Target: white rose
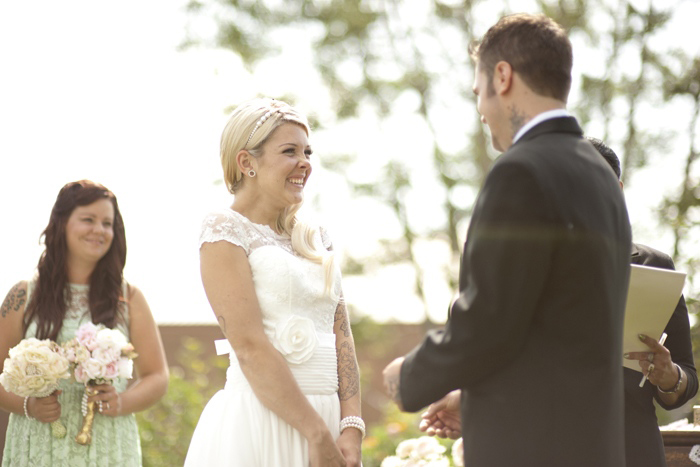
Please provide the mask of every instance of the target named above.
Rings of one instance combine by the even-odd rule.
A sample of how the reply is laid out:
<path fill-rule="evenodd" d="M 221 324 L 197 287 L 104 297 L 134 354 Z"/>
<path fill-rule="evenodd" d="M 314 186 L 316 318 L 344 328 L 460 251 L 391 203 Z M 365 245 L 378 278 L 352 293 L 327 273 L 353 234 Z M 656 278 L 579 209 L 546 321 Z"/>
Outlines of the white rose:
<path fill-rule="evenodd" d="M 121 358 L 117 363 L 117 373 L 120 378 L 130 379 L 133 375 L 133 360 L 126 358 Z"/>
<path fill-rule="evenodd" d="M 128 341 L 120 330 L 106 328 L 101 330 L 97 334 L 96 339 L 97 348 L 107 350 L 112 350 L 119 355 L 121 354 L 121 349 L 127 345 Z"/>
<path fill-rule="evenodd" d="M 456 440 L 452 447 L 451 453 L 454 463 L 456 467 L 464 467 L 464 455 L 463 444 L 463 440 L 460 436 L 460 438 Z"/>
<path fill-rule="evenodd" d="M 414 450 L 417 440 L 415 439 L 408 439 L 400 442 L 396 449 L 396 453 L 400 458 L 404 459 L 409 458 Z"/>
<path fill-rule="evenodd" d="M 428 436 L 423 436 L 418 438 L 417 442 L 415 446 L 415 453 L 418 458 L 426 458 L 432 455 L 437 454 L 442 454 L 447 449 L 439 443 L 435 438 Z"/>
<path fill-rule="evenodd" d="M 86 375 L 90 380 L 100 378 L 104 373 L 104 366 L 99 362 L 92 358 L 87 359 L 82 365 L 83 370 Z"/>
<path fill-rule="evenodd" d="M 54 358 L 49 364 L 47 371 L 55 380 L 62 378 L 66 378 L 70 377 L 69 368 L 69 362 L 67 358 L 63 356 L 57 354 Z"/>
<path fill-rule="evenodd" d="M 42 375 L 33 375 L 26 378 L 25 383 L 27 388 L 34 394 L 45 396 L 50 392 L 51 386 L 50 382 Z"/>
<path fill-rule="evenodd" d="M 115 359 L 112 354 L 111 350 L 99 347 L 92 351 L 92 359 L 96 360 L 102 365 L 107 365 L 110 363 L 114 362 Z"/>
<path fill-rule="evenodd" d="M 311 319 L 298 316 L 290 316 L 287 320 L 279 323 L 275 330 L 275 337 L 273 344 L 289 363 L 300 364 L 308 360 L 315 350 L 318 344 L 318 339 L 313 321 Z"/>
<path fill-rule="evenodd" d="M 47 346 L 34 346 L 36 347 L 27 348 L 23 353 L 24 358 L 28 363 L 33 364 L 39 366 L 43 366 L 47 364 L 51 359 L 54 352 Z"/>
<path fill-rule="evenodd" d="M 380 467 L 403 467 L 404 465 L 404 461 L 402 461 L 399 457 L 395 456 L 387 456 L 381 463 Z"/>

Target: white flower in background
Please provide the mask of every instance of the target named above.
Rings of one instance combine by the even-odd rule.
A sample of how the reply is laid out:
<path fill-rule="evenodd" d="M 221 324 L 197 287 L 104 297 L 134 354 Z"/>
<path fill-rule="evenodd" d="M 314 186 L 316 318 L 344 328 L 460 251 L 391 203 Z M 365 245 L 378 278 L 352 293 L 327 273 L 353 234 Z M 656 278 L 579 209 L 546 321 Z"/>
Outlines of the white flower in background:
<path fill-rule="evenodd" d="M 402 459 L 409 458 L 412 454 L 418 441 L 417 439 L 408 439 L 400 442 L 396 449 L 396 453 L 398 457 Z"/>
<path fill-rule="evenodd" d="M 446 448 L 435 438 L 427 436 L 423 436 L 415 439 L 408 439 L 400 442 L 396 449 L 396 455 L 386 457 L 382 462 L 381 467 L 451 467 L 452 465 L 449 458 L 444 455 Z M 455 466 L 464 467 L 462 455 L 455 459 Z M 461 454 L 461 439 L 458 441 L 460 446 L 458 450 Z"/>
<path fill-rule="evenodd" d="M 387 456 L 381 463 L 380 467 L 404 467 L 405 465 L 404 461 L 397 456 Z"/>
<path fill-rule="evenodd" d="M 318 344 L 318 339 L 313 321 L 308 318 L 293 315 L 286 320 L 278 323 L 275 329 L 275 339 L 272 341 L 275 347 L 285 358 L 289 362 L 295 364 L 300 364 L 308 360 L 315 351 Z"/>
<path fill-rule="evenodd" d="M 434 437 L 427 436 L 423 436 L 418 438 L 416 443 L 414 447 L 414 454 L 418 459 L 426 458 L 430 458 L 431 456 L 440 455 L 445 452 L 446 448 L 439 443 Z"/>
<path fill-rule="evenodd" d="M 452 447 L 451 452 L 452 458 L 454 463 L 456 467 L 464 467 L 464 455 L 463 444 L 463 440 L 460 436 L 460 438 L 456 440 Z"/>

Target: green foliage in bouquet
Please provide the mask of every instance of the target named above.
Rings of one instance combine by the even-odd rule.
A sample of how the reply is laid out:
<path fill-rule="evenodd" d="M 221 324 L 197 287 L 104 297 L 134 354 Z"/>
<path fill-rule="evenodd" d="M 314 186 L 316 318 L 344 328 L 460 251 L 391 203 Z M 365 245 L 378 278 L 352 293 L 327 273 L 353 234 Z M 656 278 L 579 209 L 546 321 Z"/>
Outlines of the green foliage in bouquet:
<path fill-rule="evenodd" d="M 191 437 L 205 405 L 215 392 L 223 388 L 228 358 L 221 356 L 204 359 L 202 345 L 197 339 L 185 338 L 183 342 L 179 360 L 180 366 L 170 367 L 170 378 L 168 391 L 161 401 L 149 409 L 136 414 L 140 434 L 144 467 L 168 467 L 176 465 L 183 465 Z M 215 376 L 221 376 L 219 381 Z"/>

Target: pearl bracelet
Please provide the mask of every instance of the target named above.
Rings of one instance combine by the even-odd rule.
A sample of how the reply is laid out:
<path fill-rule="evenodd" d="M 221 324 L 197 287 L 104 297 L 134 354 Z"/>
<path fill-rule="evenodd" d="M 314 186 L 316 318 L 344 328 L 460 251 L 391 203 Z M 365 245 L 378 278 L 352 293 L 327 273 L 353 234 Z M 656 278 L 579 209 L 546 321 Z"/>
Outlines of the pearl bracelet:
<path fill-rule="evenodd" d="M 340 421 L 340 430 L 341 434 L 346 428 L 354 428 L 358 429 L 361 433 L 364 440 L 366 433 L 366 428 L 363 419 L 357 416 L 347 416 Z"/>
<path fill-rule="evenodd" d="M 24 400 L 23 405 L 24 413 L 27 418 L 31 420 L 34 420 L 34 418 L 29 415 L 28 412 L 28 401 L 29 397 L 25 397 Z"/>

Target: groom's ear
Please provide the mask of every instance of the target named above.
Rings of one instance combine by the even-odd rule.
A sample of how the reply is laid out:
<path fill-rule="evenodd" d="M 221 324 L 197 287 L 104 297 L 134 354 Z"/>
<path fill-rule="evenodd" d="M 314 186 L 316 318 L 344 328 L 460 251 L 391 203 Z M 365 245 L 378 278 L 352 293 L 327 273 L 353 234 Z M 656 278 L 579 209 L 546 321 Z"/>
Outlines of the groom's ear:
<path fill-rule="evenodd" d="M 513 78 L 513 70 L 511 64 L 505 61 L 499 61 L 495 66 L 492 84 L 497 94 L 502 95 L 506 93 L 511 89 Z"/>

